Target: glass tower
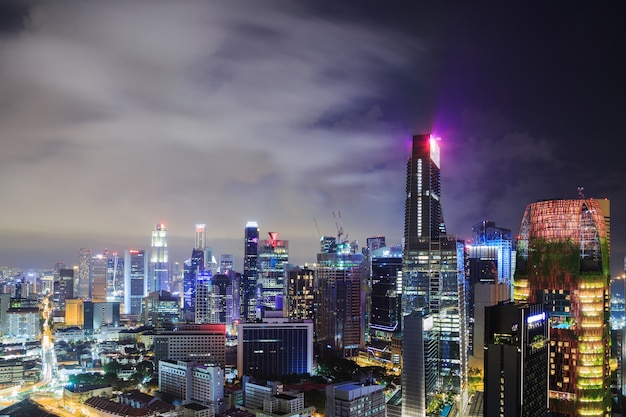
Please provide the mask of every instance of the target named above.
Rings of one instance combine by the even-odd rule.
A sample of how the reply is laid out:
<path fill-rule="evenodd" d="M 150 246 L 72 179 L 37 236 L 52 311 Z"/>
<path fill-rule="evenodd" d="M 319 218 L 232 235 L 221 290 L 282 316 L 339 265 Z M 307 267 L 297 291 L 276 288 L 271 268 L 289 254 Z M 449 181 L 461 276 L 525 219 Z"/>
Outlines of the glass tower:
<path fill-rule="evenodd" d="M 258 257 L 259 275 L 258 290 L 259 296 L 258 303 L 260 310 L 282 310 L 282 299 L 284 292 L 285 271 L 288 261 L 288 241 L 278 239 L 278 232 L 269 232 L 269 238 L 258 245 Z"/>
<path fill-rule="evenodd" d="M 144 250 L 139 250 L 131 249 L 125 251 L 124 264 L 124 314 L 139 315 L 142 313 L 142 301 L 144 297 L 148 295 L 147 288 L 147 279 L 146 275 L 147 269 L 147 260 Z"/>
<path fill-rule="evenodd" d="M 257 222 L 249 221 L 246 225 L 245 229 L 244 246 L 244 260 L 243 275 L 241 283 L 242 287 L 242 308 L 241 317 L 243 321 L 257 319 L 257 314 L 256 310 L 257 300 L 256 292 L 257 288 L 258 258 L 258 251 L 259 229 Z"/>
<path fill-rule="evenodd" d="M 156 226 L 152 233 L 150 260 L 150 267 L 151 279 L 148 284 L 148 292 L 159 291 L 164 290 L 169 292 L 169 280 L 167 233 L 165 224 L 161 223 L 156 225 Z"/>
<path fill-rule="evenodd" d="M 415 135 L 412 142 L 412 152 L 407 164 L 405 216 L 401 298 L 403 317 L 417 312 L 431 315 L 433 320 L 432 330 L 437 340 L 437 389 L 442 392 L 451 392 L 457 395 L 454 399 L 460 407 L 467 403 L 467 327 L 465 289 L 464 243 L 446 234 L 441 205 L 441 180 L 439 140 L 429 135 Z M 415 384 L 411 389 L 403 390 L 403 398 L 420 396 L 427 388 L 425 384 Z M 403 347 L 402 358 L 415 354 L 407 347 Z M 403 406 L 403 412 L 417 412 Z"/>

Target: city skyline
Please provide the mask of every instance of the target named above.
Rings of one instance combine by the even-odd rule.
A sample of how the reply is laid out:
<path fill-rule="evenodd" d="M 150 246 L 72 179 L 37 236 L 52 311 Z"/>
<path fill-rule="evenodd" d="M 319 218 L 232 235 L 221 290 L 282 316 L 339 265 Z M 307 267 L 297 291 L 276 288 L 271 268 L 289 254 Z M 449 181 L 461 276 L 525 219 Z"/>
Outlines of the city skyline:
<path fill-rule="evenodd" d="M 206 224 L 205 244 L 217 254 L 234 253 L 236 271 L 243 269 L 244 227 L 249 220 L 259 224 L 261 238 L 274 231 L 290 243 L 290 263 L 314 262 L 320 235 L 337 235 L 336 213 L 340 213 L 343 232 L 364 247 L 367 236 L 384 235 L 389 246 L 402 242 L 405 168 L 413 134 L 432 133 L 441 138 L 444 219 L 449 233 L 469 240 L 472 225 L 487 219 L 517 234 L 526 204 L 543 199 L 575 198 L 581 185 L 587 198 L 608 198 L 611 202 L 612 274 L 621 274 L 626 253 L 625 185 L 619 134 L 625 130 L 625 67 L 619 55 L 626 31 L 621 22 L 625 6 L 559 5 L 474 7 L 470 6 L 398 5 L 394 9 L 372 2 L 338 5 L 327 2 L 272 2 L 259 5 L 145 2 L 6 1 L 0 8 L 0 90 L 5 102 L 0 108 L 0 190 L 4 204 L 0 225 L 0 266 L 50 269 L 56 261 L 77 265 L 79 248 L 90 248 L 95 252 L 149 249 L 151 229 L 160 221 L 167 225 L 170 263 L 186 261 L 194 245 L 194 225 Z"/>

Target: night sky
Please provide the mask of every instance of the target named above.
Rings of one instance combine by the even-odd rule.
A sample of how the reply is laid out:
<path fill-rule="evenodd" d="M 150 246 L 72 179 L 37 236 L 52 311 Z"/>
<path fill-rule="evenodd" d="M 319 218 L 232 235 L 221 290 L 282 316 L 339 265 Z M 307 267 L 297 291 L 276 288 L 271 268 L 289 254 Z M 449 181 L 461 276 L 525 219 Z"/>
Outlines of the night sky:
<path fill-rule="evenodd" d="M 623 145 L 626 128 L 626 9 L 624 2 L 460 3 L 425 2 L 235 1 L 2 1 L 0 14 L 0 265 L 27 268 L 51 267 L 57 261 L 76 265 L 80 246 L 99 252 L 149 247 L 151 231 L 159 221 L 167 225 L 171 261 L 181 262 L 190 256 L 196 223 L 207 224 L 207 243 L 216 253 L 234 253 L 237 271 L 242 269 L 243 231 L 247 220 L 258 221 L 263 238 L 272 230 L 289 241 L 291 263 L 314 262 L 320 234 L 336 235 L 338 225 L 362 246 L 368 236 L 386 235 L 388 244 L 400 244 L 403 231 L 405 173 L 411 135 L 431 132 L 442 138 L 442 209 L 449 233 L 469 239 L 472 225 L 486 219 L 517 233 L 526 204 L 542 199 L 576 198 L 581 185 L 586 197 L 611 199 L 612 273 L 621 275 L 626 248 L 626 174 Z"/>

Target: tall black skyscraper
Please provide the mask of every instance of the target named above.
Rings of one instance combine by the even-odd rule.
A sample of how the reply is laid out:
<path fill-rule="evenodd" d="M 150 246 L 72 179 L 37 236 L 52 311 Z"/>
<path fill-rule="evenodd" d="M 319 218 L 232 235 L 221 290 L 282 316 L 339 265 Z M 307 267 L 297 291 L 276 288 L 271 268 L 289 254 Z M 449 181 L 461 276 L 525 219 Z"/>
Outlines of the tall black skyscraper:
<path fill-rule="evenodd" d="M 485 334 L 484 343 L 485 353 L 484 362 L 485 372 L 484 417 L 510 416 L 541 417 L 548 416 L 548 356 L 549 352 L 548 329 L 548 318 L 543 304 L 509 303 L 485 307 Z"/>
<path fill-rule="evenodd" d="M 242 282 L 242 310 L 241 319 L 245 321 L 253 320 L 257 317 L 256 310 L 257 299 L 256 294 L 258 268 L 257 262 L 258 260 L 258 251 L 259 229 L 258 224 L 253 221 L 249 221 L 246 225 L 245 229 L 244 248 L 244 264 Z"/>
<path fill-rule="evenodd" d="M 429 135 L 415 135 L 412 144 L 412 152 L 407 164 L 402 290 L 402 311 L 403 317 L 413 313 L 430 314 L 433 320 L 432 331 L 437 341 L 437 389 L 443 392 L 454 392 L 457 406 L 462 407 L 467 402 L 467 327 L 465 289 L 464 243 L 447 234 L 441 207 L 441 189 L 440 150 L 437 139 Z M 403 389 L 403 398 L 419 395 L 425 387 L 418 384 L 407 390 Z M 412 362 L 415 351 L 403 347 L 402 356 L 404 362 Z M 403 406 L 403 414 L 409 416 L 419 416 L 421 412 L 413 407 Z"/>

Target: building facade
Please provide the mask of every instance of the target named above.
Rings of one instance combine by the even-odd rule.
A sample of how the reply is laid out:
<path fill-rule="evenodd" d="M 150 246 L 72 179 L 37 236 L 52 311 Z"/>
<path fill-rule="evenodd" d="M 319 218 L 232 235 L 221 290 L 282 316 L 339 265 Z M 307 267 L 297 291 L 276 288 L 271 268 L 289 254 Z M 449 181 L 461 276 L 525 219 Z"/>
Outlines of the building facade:
<path fill-rule="evenodd" d="M 317 296 L 315 324 L 316 350 L 321 357 L 350 357 L 358 355 L 358 351 L 365 346 L 364 338 L 365 332 L 365 293 L 363 283 L 362 271 L 363 255 L 355 251 L 346 241 L 330 247 L 329 252 L 319 253 L 314 267 L 315 273 L 315 291 Z"/>
<path fill-rule="evenodd" d="M 147 265 L 147 258 L 144 250 L 129 249 L 125 251 L 124 264 L 124 314 L 139 316 L 142 311 L 142 304 L 143 298 L 147 296 L 148 292 Z"/>
<path fill-rule="evenodd" d="M 307 267 L 290 266 L 287 271 L 287 282 L 285 306 L 287 317 L 294 320 L 314 320 L 315 295 L 314 280 L 314 270 Z"/>
<path fill-rule="evenodd" d="M 293 321 L 286 318 L 265 318 L 262 323 L 239 323 L 238 328 L 237 370 L 239 375 L 250 375 L 261 378 L 278 377 L 293 374 L 311 374 L 313 370 L 313 323 L 309 321 Z"/>
<path fill-rule="evenodd" d="M 169 292 L 169 267 L 167 239 L 167 231 L 164 223 L 158 223 L 152 232 L 150 258 L 149 268 L 150 278 L 148 281 L 148 292 L 159 291 L 164 290 Z"/>
<path fill-rule="evenodd" d="M 344 382 L 326 386 L 326 400 L 325 415 L 328 417 L 386 417 L 386 412 L 384 387 L 368 380 L 366 383 Z"/>
<path fill-rule="evenodd" d="M 257 248 L 258 254 L 257 260 L 259 277 L 257 282 L 259 296 L 257 308 L 262 314 L 267 310 L 283 310 L 283 300 L 285 276 L 285 270 L 288 263 L 288 240 L 278 239 L 278 232 L 268 232 L 269 238 L 259 243 Z"/>
<path fill-rule="evenodd" d="M 243 274 L 241 282 L 242 287 L 241 292 L 242 304 L 241 319 L 245 321 L 252 321 L 261 316 L 256 312 L 257 301 L 257 297 L 256 293 L 257 289 L 258 269 L 258 252 L 259 230 L 257 222 L 249 221 L 246 225 L 244 233 L 244 259 Z"/>
<path fill-rule="evenodd" d="M 561 416 L 609 416 L 611 412 L 609 382 L 610 336 L 609 313 L 610 276 L 609 257 L 609 201 L 586 198 L 581 194 L 578 199 L 545 200 L 529 204 L 524 212 L 516 248 L 517 258 L 514 279 L 514 300 L 546 304 L 550 328 L 550 370 L 549 383 L 550 411 Z"/>
<path fill-rule="evenodd" d="M 412 142 L 412 153 L 407 163 L 403 264 L 402 277 L 402 313 L 404 317 L 415 312 L 433 315 L 433 331 L 437 333 L 438 344 L 437 367 L 438 371 L 437 390 L 456 393 L 456 401 L 459 406 L 467 404 L 467 342 L 468 338 L 465 291 L 464 243 L 451 236 L 447 235 L 441 207 L 441 186 L 440 151 L 438 140 L 430 135 L 415 135 Z M 418 392 L 405 391 L 402 398 L 417 396 Z M 415 386 L 421 392 L 424 388 Z M 403 356 L 407 349 L 403 349 Z"/>
<path fill-rule="evenodd" d="M 484 318 L 484 307 L 512 299 L 512 275 L 514 271 L 514 253 L 511 230 L 496 226 L 495 222 L 483 221 L 472 226 L 472 236 L 470 244 L 466 246 L 468 261 L 468 286 L 469 350 L 472 355 L 478 358 L 483 358 Z M 474 338 L 476 342 L 476 349 L 474 349 Z"/>
<path fill-rule="evenodd" d="M 167 359 L 174 360 L 191 360 L 205 364 L 214 364 L 225 365 L 225 352 L 226 338 L 225 325 L 221 324 L 204 324 L 184 325 L 182 324 L 177 326 L 177 330 L 173 331 L 163 331 L 154 336 L 154 358 L 155 366 L 158 366 L 158 361 Z"/>
<path fill-rule="evenodd" d="M 484 417 L 520 416 L 529 417 L 545 417 L 548 413 L 548 356 L 549 348 L 547 316 L 543 304 L 519 304 L 508 302 L 485 307 L 484 367 Z"/>

